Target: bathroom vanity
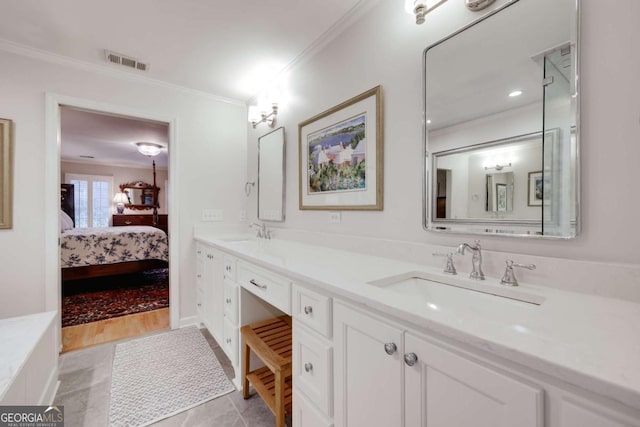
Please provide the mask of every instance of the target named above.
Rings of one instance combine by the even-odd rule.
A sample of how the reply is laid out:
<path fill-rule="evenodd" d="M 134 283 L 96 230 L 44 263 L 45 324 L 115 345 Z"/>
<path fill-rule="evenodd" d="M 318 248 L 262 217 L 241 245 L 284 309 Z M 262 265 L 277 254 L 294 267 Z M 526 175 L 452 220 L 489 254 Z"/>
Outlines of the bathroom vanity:
<path fill-rule="evenodd" d="M 469 280 L 464 273 L 449 277 L 436 268 L 285 240 L 256 239 L 245 236 L 217 236 L 196 234 L 198 267 L 198 315 L 230 357 L 236 372 L 236 385 L 241 377 L 239 326 L 285 313 L 293 317 L 294 426 L 535 426 L 562 427 L 640 426 L 640 337 L 635 326 L 640 322 L 640 306 L 633 303 L 525 284 L 515 288 L 499 285 L 499 278 L 489 277 L 483 282 Z"/>

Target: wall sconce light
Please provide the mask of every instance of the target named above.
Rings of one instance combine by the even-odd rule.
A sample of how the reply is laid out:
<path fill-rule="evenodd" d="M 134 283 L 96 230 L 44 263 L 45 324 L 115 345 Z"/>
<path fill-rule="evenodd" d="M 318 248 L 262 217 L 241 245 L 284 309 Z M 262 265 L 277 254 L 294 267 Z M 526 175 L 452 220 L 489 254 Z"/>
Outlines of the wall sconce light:
<path fill-rule="evenodd" d="M 491 167 L 485 166 L 484 168 L 485 170 L 494 169 L 497 171 L 500 171 L 506 167 L 511 167 L 512 165 L 512 163 L 507 163 L 509 164 L 500 165 L 502 164 L 497 164 L 494 166 L 489 166 Z"/>
<path fill-rule="evenodd" d="M 447 1 L 448 0 L 405 0 L 405 10 L 410 14 L 414 14 L 416 18 L 416 24 L 421 24 L 425 22 L 425 15 L 433 10 Z"/>
<path fill-rule="evenodd" d="M 465 4 L 467 8 L 468 9 L 472 11 L 480 11 L 484 9 L 496 1 L 494 0 L 465 0 Z"/>
<path fill-rule="evenodd" d="M 265 122 L 269 127 L 273 128 L 276 123 L 276 118 L 278 111 L 278 104 L 274 102 L 271 105 L 271 112 L 267 114 L 267 113 L 264 109 L 261 111 L 258 106 L 250 106 L 248 114 L 248 121 L 253 125 L 251 126 L 255 129 L 259 123 Z"/>
<path fill-rule="evenodd" d="M 118 215 L 119 214 L 123 214 L 124 212 L 124 205 L 129 202 L 127 195 L 128 194 L 122 193 L 124 192 L 120 192 L 115 194 L 113 201 L 116 205 Z"/>
<path fill-rule="evenodd" d="M 151 157 L 158 155 L 162 151 L 163 146 L 159 144 L 148 142 L 136 142 L 137 150 L 142 154 Z"/>

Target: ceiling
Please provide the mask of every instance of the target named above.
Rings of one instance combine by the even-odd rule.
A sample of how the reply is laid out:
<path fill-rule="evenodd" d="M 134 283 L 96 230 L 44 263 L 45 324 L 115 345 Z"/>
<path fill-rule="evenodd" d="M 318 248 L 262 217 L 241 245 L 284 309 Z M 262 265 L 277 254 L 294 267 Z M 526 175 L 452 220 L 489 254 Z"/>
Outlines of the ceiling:
<path fill-rule="evenodd" d="M 96 64 L 120 69 L 231 99 L 244 101 L 251 98 L 306 49 L 327 32 L 358 3 L 372 0 L 327 0 L 319 1 L 297 0 L 134 0 L 57 0 L 53 1 L 31 0 L 3 1 L 0 38 L 28 46 Z M 106 62 L 105 49 L 138 59 L 151 65 L 147 72 L 137 71 Z"/>
<path fill-rule="evenodd" d="M 61 160 L 127 167 L 151 167 L 152 159 L 138 152 L 135 142 L 153 142 L 165 146 L 160 154 L 152 158 L 159 168 L 168 168 L 168 124 L 116 116 L 81 110 L 63 106 L 60 110 L 61 122 Z"/>

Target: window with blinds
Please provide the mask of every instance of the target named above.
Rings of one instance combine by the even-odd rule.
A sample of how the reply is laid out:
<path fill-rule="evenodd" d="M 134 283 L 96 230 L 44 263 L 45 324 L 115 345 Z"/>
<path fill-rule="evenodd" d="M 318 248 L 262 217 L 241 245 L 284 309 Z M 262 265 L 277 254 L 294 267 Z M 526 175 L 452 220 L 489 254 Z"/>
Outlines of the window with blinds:
<path fill-rule="evenodd" d="M 108 227 L 111 214 L 111 205 L 113 181 L 113 176 L 108 176 L 77 174 L 65 174 L 65 181 L 74 185 L 75 219 L 75 228 L 100 227 Z"/>

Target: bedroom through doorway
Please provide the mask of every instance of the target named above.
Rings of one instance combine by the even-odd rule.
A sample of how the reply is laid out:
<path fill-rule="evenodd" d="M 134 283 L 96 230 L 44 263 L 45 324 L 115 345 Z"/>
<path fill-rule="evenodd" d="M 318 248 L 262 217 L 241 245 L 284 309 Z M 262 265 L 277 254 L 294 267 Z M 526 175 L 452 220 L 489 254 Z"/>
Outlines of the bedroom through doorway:
<path fill-rule="evenodd" d="M 169 287 L 168 207 L 169 203 L 169 123 L 149 120 L 60 105 L 60 239 L 62 352 L 69 351 L 103 343 L 170 328 Z"/>

